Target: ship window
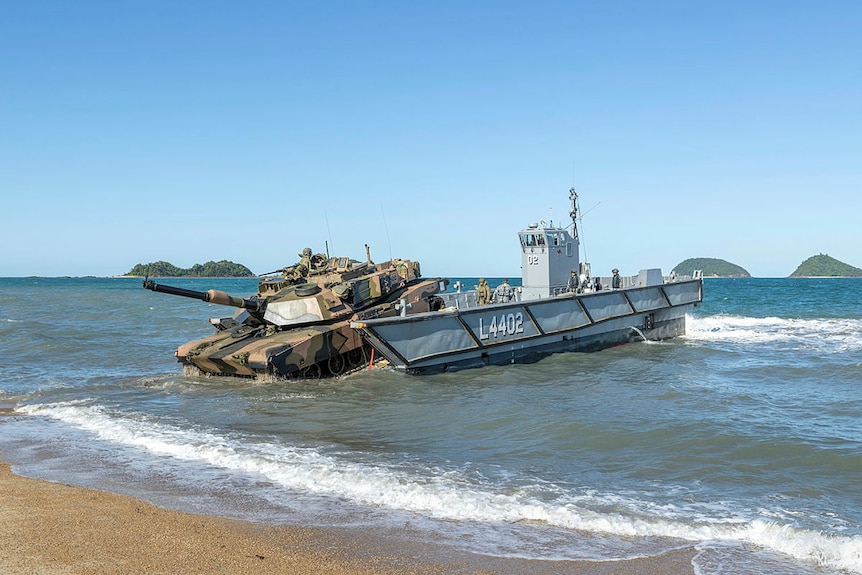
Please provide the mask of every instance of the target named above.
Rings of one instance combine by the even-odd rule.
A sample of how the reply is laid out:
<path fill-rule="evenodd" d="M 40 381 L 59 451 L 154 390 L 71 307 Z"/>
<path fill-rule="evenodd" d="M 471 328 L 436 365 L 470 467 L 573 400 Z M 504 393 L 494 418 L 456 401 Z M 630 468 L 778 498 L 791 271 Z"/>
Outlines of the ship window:
<path fill-rule="evenodd" d="M 530 247 L 541 246 L 545 245 L 545 240 L 544 235 L 540 234 L 521 234 L 520 237 L 522 246 L 526 247 Z"/>

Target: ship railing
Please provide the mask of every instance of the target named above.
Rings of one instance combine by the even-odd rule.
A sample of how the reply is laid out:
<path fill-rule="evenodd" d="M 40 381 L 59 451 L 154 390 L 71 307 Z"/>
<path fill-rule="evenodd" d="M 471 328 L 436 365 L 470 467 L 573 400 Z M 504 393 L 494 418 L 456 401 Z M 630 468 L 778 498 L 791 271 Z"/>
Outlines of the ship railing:
<path fill-rule="evenodd" d="M 477 295 L 476 290 L 468 290 L 470 291 L 438 293 L 438 296 L 443 299 L 446 307 L 453 307 L 460 310 L 470 309 L 478 306 Z"/>
<path fill-rule="evenodd" d="M 686 275 L 681 275 L 673 273 L 671 275 L 664 277 L 665 283 L 670 283 L 695 280 L 703 278 L 703 274 L 702 270 L 694 270 L 692 275 L 684 274 Z"/>

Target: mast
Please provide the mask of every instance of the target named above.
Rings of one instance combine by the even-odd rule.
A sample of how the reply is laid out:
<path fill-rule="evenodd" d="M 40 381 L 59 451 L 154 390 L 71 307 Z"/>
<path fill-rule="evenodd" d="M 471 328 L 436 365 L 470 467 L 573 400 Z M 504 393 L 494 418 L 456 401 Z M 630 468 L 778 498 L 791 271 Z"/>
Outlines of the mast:
<path fill-rule="evenodd" d="M 578 235 L 577 218 L 578 212 L 578 208 L 577 203 L 578 195 L 573 186 L 569 191 L 571 205 L 570 216 L 572 219 L 572 236 L 575 240 L 579 239 Z"/>

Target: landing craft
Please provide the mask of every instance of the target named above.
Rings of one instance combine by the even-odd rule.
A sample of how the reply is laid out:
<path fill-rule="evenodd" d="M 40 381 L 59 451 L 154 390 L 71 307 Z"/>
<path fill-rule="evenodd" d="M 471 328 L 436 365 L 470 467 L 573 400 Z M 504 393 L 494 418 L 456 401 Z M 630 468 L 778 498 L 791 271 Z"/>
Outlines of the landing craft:
<path fill-rule="evenodd" d="M 307 377 L 336 376 L 368 362 L 368 348 L 358 333 L 349 326 L 351 322 L 411 313 L 431 312 L 440 308 L 443 302 L 436 294 L 446 289 L 448 279 L 422 279 L 418 262 L 396 259 L 378 264 L 372 262 L 366 245 L 366 262 L 360 262 L 344 257 L 329 258 L 306 247 L 296 265 L 259 277 L 258 294 L 248 298 L 236 297 L 214 289 L 204 292 L 160 284 L 146 277 L 142 287 L 151 290 L 239 308 L 232 317 L 209 320 L 217 331 L 210 336 L 181 345 L 176 352 L 177 361 L 208 374 L 239 376 Z"/>
<path fill-rule="evenodd" d="M 702 301 L 703 286 L 702 275 L 696 271 L 694 277 L 663 277 L 660 269 L 646 269 L 633 276 L 621 276 L 616 268 L 610 277 L 592 277 L 590 264 L 579 261 L 578 216 L 577 192 L 570 189 L 572 223 L 567 227 L 533 224 L 519 232 L 522 286 L 514 289 L 505 282 L 496 288 L 494 297 L 486 301 L 482 289 L 440 294 L 446 305 L 442 311 L 429 313 L 415 313 L 409 316 L 360 320 L 350 323 L 396 368 L 415 375 L 491 365 L 531 362 L 552 353 L 567 351 L 595 351 L 639 340 L 662 340 L 685 334 L 685 315 Z"/>

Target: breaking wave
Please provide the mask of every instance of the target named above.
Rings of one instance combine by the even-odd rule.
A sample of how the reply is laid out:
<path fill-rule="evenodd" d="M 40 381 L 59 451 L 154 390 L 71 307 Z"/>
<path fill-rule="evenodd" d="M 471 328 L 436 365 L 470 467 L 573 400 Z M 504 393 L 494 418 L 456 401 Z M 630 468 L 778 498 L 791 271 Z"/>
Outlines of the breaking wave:
<path fill-rule="evenodd" d="M 436 519 L 531 526 L 535 524 L 622 537 L 670 537 L 694 542 L 707 551 L 711 545 L 751 544 L 813 564 L 862 574 L 862 537 L 804 530 L 781 522 L 749 517 L 722 507 L 658 505 L 629 496 L 574 491 L 538 481 L 503 486 L 456 471 L 437 468 L 416 470 L 382 463 L 352 460 L 341 454 L 328 453 L 323 449 L 292 446 L 195 429 L 186 429 L 135 413 L 113 412 L 82 399 L 74 402 L 21 406 L 19 412 L 51 418 L 72 426 L 110 444 L 138 449 L 151 456 L 201 463 L 211 467 L 232 472 L 257 474 L 282 489 L 315 495 L 340 498 L 362 506 L 411 512 Z M 714 337 L 713 326 L 731 337 L 751 337 L 775 322 L 789 330 L 804 333 L 823 329 L 819 321 L 797 323 L 785 320 L 720 317 L 696 321 L 691 337 Z"/>
<path fill-rule="evenodd" d="M 686 339 L 696 341 L 720 341 L 734 343 L 780 344 L 783 349 L 813 351 L 819 353 L 841 353 L 862 351 L 862 320 L 834 318 L 818 319 L 792 319 L 773 317 L 760 318 L 729 315 L 718 315 L 703 317 L 697 317 L 689 315 L 686 319 L 687 325 Z"/>

